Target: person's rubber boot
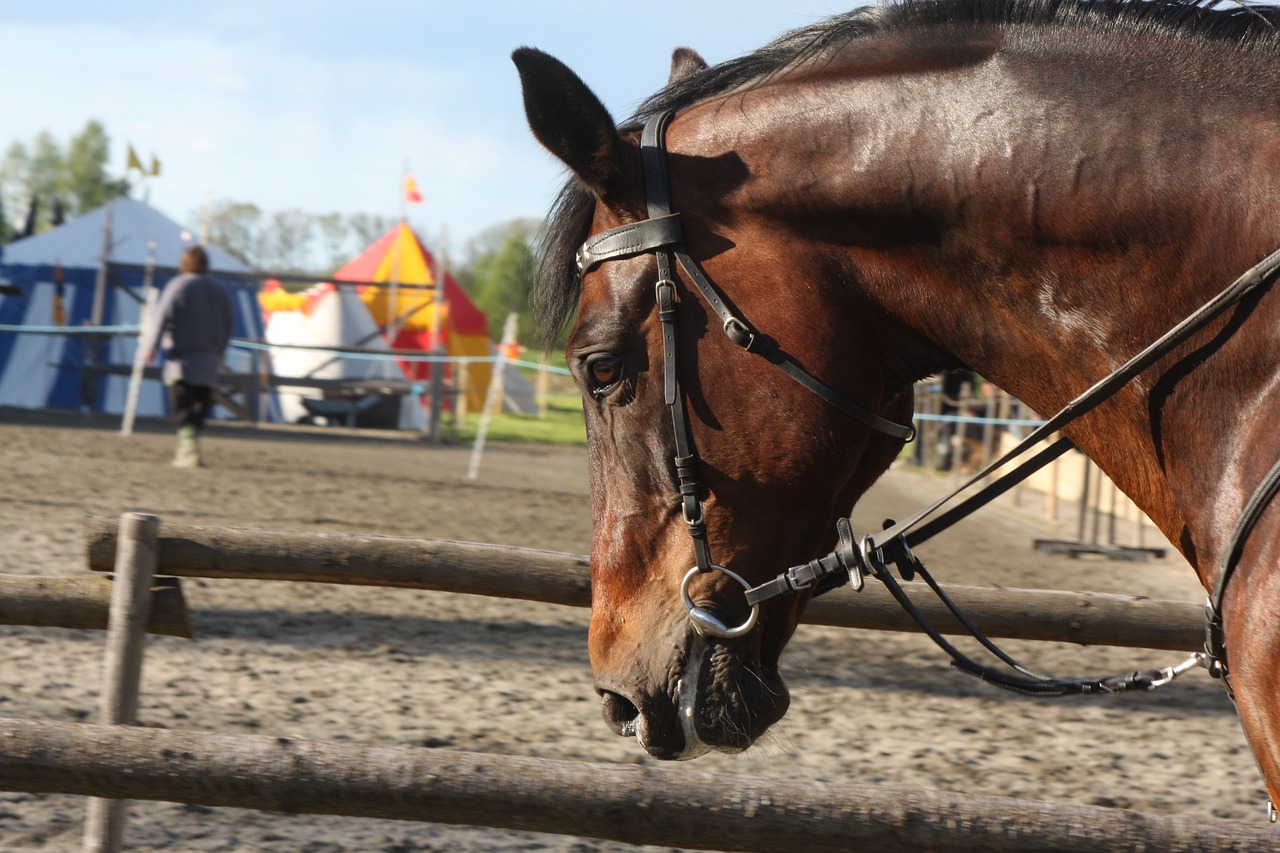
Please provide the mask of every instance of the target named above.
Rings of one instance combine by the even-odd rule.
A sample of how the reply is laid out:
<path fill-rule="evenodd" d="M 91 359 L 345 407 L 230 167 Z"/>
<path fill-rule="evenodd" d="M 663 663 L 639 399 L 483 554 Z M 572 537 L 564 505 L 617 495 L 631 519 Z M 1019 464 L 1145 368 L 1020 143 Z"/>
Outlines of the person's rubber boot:
<path fill-rule="evenodd" d="M 196 468 L 204 466 L 200 452 L 198 435 L 194 427 L 186 426 L 178 428 L 178 443 L 174 458 L 171 463 L 174 468 Z"/>

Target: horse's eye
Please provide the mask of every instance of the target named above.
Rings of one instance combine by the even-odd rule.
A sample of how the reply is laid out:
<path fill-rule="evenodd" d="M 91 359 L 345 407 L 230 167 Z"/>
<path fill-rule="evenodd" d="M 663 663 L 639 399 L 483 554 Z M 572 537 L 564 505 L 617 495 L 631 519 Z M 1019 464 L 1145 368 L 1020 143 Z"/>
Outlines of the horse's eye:
<path fill-rule="evenodd" d="M 620 380 L 622 376 L 622 360 L 614 356 L 603 356 L 588 362 L 587 369 L 591 385 L 590 392 L 596 396 L 601 396 L 612 390 Z"/>

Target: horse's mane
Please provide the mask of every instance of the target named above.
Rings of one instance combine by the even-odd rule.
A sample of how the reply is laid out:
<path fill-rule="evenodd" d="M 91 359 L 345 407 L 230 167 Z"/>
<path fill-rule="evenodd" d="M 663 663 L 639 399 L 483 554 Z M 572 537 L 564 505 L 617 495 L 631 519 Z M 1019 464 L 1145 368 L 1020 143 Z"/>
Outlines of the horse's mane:
<path fill-rule="evenodd" d="M 1267 49 L 1280 49 L 1280 9 L 1224 0 L 899 0 L 888 5 L 862 8 L 786 33 L 758 50 L 690 75 L 652 95 L 620 128 L 624 131 L 639 129 L 649 116 L 669 110 L 678 110 L 730 92 L 764 84 L 804 65 L 835 60 L 855 40 L 906 29 L 938 25 L 982 24 L 1075 27 L 1094 31 L 1167 32 Z M 551 346 L 576 308 L 581 291 L 574 255 L 587 236 L 595 204 L 594 196 L 572 176 L 562 189 L 546 221 L 541 262 L 532 298 L 533 317 L 546 345 Z"/>

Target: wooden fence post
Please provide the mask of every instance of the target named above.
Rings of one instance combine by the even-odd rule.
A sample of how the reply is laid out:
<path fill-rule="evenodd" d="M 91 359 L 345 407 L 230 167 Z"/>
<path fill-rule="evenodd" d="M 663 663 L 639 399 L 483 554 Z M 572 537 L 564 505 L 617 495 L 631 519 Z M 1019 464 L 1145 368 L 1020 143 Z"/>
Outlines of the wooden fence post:
<path fill-rule="evenodd" d="M 135 725 L 141 672 L 151 598 L 150 589 L 156 565 L 159 520 L 156 516 L 137 513 L 124 513 L 121 518 L 104 665 L 104 673 L 100 705 L 100 719 L 103 724 Z M 83 850 L 87 853 L 118 853 L 122 849 L 127 801 L 95 798 L 88 801 Z"/>

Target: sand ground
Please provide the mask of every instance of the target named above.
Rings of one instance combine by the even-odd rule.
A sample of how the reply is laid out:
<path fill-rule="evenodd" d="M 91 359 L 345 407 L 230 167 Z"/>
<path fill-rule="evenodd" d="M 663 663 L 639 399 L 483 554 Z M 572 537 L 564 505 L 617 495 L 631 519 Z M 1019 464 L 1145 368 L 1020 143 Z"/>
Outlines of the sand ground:
<path fill-rule="evenodd" d="M 616 737 L 602 724 L 588 669 L 585 610 L 443 593 L 264 582 L 189 580 L 183 583 L 199 639 L 153 638 L 148 646 L 140 706 L 142 725 L 209 731 L 283 734 L 358 742 L 614 762 L 650 763 L 634 742 Z M 669 768 L 860 784 L 881 783 L 1129 808 L 1151 813 L 1261 820 L 1265 794 L 1223 688 L 1200 670 L 1154 694 L 1043 700 L 1006 694 L 955 671 L 924 637 L 802 626 L 783 661 L 793 709 L 767 742 L 738 757 L 712 756 Z M 154 423 L 123 440 L 113 419 L 0 410 L 0 573 L 74 576 L 84 572 L 82 517 L 143 510 L 180 523 L 371 533 L 480 541 L 585 553 L 591 531 L 583 449 L 490 445 L 477 484 L 464 480 L 470 449 L 334 430 L 284 431 L 218 425 L 206 440 L 209 470 L 177 471 L 166 465 L 174 442 L 166 425 Z M 633 847 L 568 837 L 391 821 L 313 817 L 153 803 L 133 803 L 126 848 L 135 851 L 622 851 Z M 1087 590 L 1198 600 L 1204 597 L 1188 568 L 1173 556 L 1141 564 L 1043 556 L 1032 549 L 1034 537 L 1071 538 L 1073 522 L 1047 523 L 1032 500 L 999 503 L 920 550 L 943 582 Z M 0 626 L 0 715 L 50 720 L 92 720 L 98 698 L 103 640 L 101 632 Z M 79 851 L 85 802 L 77 797 L 0 793 L 0 851 Z M 1177 653 L 1012 643 L 1009 648 L 1039 669 L 1063 675 L 1099 674 L 1177 662 Z M 915 472 L 894 469 L 863 502 L 854 527 L 870 529 L 885 515 L 905 514 L 945 484 Z"/>

